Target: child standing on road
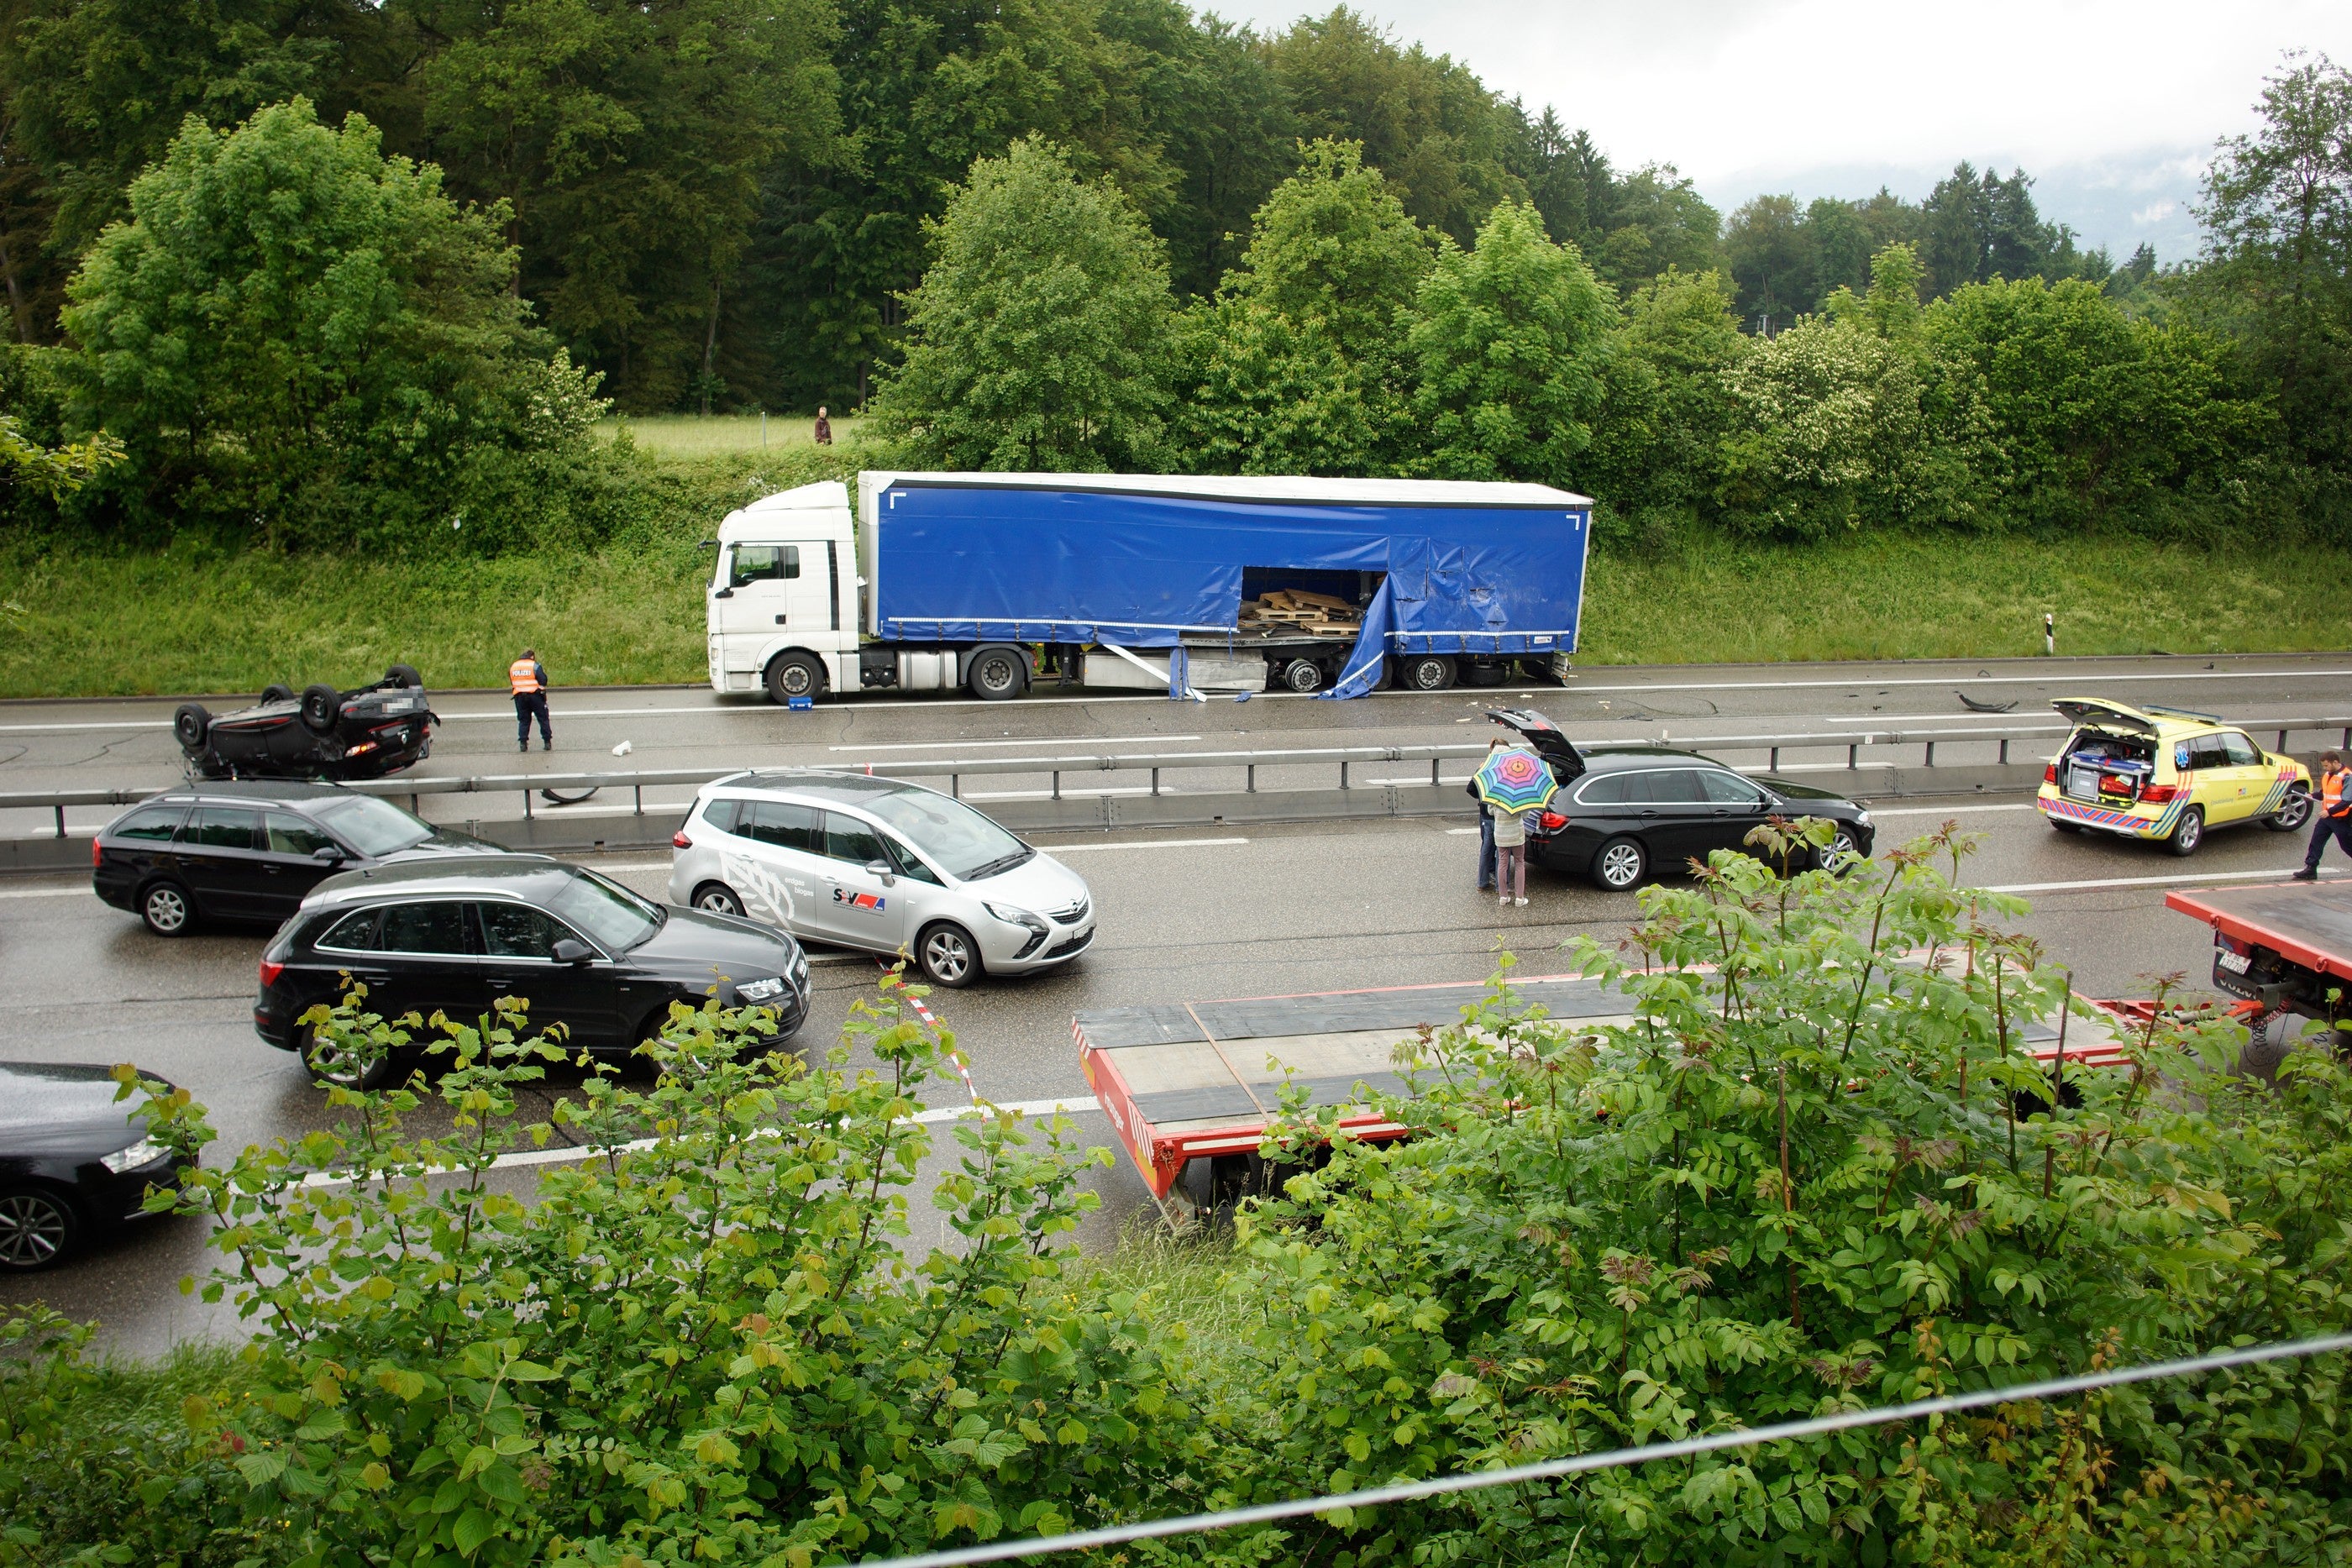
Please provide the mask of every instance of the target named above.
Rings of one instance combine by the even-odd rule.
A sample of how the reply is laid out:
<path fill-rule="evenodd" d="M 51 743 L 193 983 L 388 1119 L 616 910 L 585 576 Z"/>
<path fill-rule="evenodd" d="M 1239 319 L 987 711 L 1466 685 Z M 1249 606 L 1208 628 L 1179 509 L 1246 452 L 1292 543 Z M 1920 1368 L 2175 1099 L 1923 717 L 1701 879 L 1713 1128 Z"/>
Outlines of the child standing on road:
<path fill-rule="evenodd" d="M 1492 832 L 1495 849 L 1498 904 L 1525 906 L 1526 831 L 1526 814 L 1496 810 L 1492 813 Z"/>

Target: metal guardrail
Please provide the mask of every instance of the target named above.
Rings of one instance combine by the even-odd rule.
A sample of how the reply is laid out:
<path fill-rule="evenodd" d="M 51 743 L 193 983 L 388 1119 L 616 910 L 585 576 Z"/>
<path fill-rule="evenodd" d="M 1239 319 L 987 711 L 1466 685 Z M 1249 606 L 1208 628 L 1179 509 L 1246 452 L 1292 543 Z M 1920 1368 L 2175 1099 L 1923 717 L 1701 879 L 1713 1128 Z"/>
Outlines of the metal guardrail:
<path fill-rule="evenodd" d="M 1047 774 L 1053 799 L 1060 800 L 1064 774 L 1149 770 L 1150 795 L 1160 794 L 1162 771 L 1215 768 L 1244 769 L 1246 792 L 1256 794 L 1259 768 L 1337 764 L 1340 789 L 1354 788 L 1350 769 L 1361 762 L 1429 762 L 1432 785 L 1442 784 L 1441 765 L 1448 759 L 1485 755 L 1488 746 L 1481 741 L 1411 746 L 1378 746 L 1202 752 L 1087 754 L 1048 757 L 908 759 L 841 764 L 829 771 L 863 771 L 893 778 L 947 778 L 955 796 L 966 776 Z M 2000 764 L 2009 764 L 2011 743 L 2064 734 L 2073 727 L 2061 718 L 1999 726 L 1686 736 L 1668 742 L 1678 748 L 1765 751 L 1768 771 L 1779 769 L 1783 750 L 1845 749 L 1847 769 L 1860 769 L 1864 747 L 1923 747 L 1923 766 L 1936 768 L 1938 743 L 1994 743 Z M 409 797 L 413 810 L 425 795 L 521 792 L 526 820 L 534 817 L 534 791 L 625 788 L 634 791 L 634 815 L 643 815 L 645 789 L 704 783 L 746 772 L 793 770 L 793 764 L 770 769 L 730 768 L 404 778 L 355 782 L 345 788 L 383 797 Z M 0 810 L 53 810 L 58 839 L 66 837 L 64 812 L 68 807 L 133 804 L 160 792 L 160 787 L 0 792 Z M 2344 747 L 2352 751 L 2352 716 L 2245 720 L 2233 727 L 2274 735 L 2283 753 L 2292 734 L 2340 730 Z M 1640 743 L 1636 736 L 1624 740 L 1587 744 Z"/>

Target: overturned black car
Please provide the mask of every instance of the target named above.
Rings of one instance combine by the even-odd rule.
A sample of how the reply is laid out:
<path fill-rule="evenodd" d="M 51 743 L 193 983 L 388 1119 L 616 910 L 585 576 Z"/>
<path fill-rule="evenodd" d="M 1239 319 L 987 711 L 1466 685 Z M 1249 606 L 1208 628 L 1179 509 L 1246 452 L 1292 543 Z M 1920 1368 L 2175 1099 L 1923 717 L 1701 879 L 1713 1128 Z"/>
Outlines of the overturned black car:
<path fill-rule="evenodd" d="M 377 683 L 348 692 L 317 683 L 298 695 L 282 684 L 268 686 L 253 707 L 215 716 L 198 703 L 183 704 L 174 714 L 174 732 L 194 774 L 205 779 L 260 778 L 347 780 L 375 779 L 401 770 L 429 757 L 432 727 L 438 723 L 416 670 L 397 664 Z"/>

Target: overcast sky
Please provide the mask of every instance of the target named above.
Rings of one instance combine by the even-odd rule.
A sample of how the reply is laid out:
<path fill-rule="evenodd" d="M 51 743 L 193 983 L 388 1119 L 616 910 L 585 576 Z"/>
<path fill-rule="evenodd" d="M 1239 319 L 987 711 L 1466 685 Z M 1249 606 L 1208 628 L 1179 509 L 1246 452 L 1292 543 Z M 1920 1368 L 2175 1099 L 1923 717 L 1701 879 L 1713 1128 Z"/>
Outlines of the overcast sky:
<path fill-rule="evenodd" d="M 1725 213 L 1760 192 L 1864 196 L 1883 183 L 1916 199 L 1959 159 L 2032 173 L 2042 212 L 2123 255 L 2147 238 L 2170 261 L 2193 253 L 2197 229 L 2187 210 L 2215 139 L 2249 129 L 2262 82 L 2293 47 L 2352 63 L 2352 4 L 2345 0 L 2139 0 L 2133 4 L 2048 0 L 1961 6 L 1792 0 L 1365 0 L 1355 8 L 1390 26 L 1399 40 L 1463 59 L 1491 86 L 1588 129 L 1617 163 L 1674 162 Z M 1202 7 L 1272 29 L 1328 5 L 1224 0 Z"/>

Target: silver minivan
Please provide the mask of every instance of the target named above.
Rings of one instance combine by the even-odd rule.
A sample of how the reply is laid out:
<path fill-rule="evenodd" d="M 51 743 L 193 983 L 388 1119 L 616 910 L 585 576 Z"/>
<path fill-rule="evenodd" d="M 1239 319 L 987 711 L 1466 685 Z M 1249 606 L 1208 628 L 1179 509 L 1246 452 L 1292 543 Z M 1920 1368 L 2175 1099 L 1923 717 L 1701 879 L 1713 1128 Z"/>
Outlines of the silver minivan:
<path fill-rule="evenodd" d="M 675 903 L 779 925 L 804 940 L 887 954 L 910 951 L 927 979 L 944 987 L 963 988 L 985 973 L 1017 974 L 1066 963 L 1088 947 L 1096 930 L 1089 889 L 1077 874 L 957 799 L 911 784 L 878 777 L 809 768 L 734 774 L 704 786 L 675 838 L 670 895 Z"/>

